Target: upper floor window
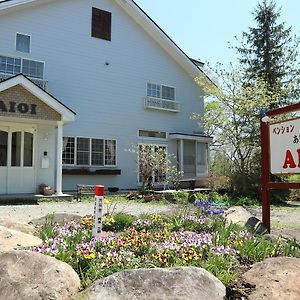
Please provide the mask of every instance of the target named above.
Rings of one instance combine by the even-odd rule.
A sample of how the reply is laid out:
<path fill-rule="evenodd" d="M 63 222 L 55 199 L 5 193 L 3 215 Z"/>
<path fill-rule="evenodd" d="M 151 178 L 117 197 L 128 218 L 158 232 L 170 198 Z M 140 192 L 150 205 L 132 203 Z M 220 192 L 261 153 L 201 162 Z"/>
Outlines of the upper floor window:
<path fill-rule="evenodd" d="M 16 34 L 16 50 L 20 52 L 29 53 L 30 53 L 30 45 L 31 37 L 28 35 L 17 33 Z"/>
<path fill-rule="evenodd" d="M 77 137 L 64 137 L 63 142 L 63 152 L 62 156 L 63 164 L 67 165 L 90 166 L 116 166 L 116 140 L 108 140 L 91 138 Z"/>
<path fill-rule="evenodd" d="M 147 83 L 147 96 L 150 97 L 159 98 L 167 100 L 175 100 L 175 88 L 170 86 L 155 84 L 151 83 Z"/>
<path fill-rule="evenodd" d="M 139 130 L 139 137 L 154 138 L 166 139 L 166 132 L 157 131 L 145 130 Z"/>
<path fill-rule="evenodd" d="M 44 75 L 44 63 L 42 62 L 32 60 L 13 57 L 9 57 L 1 55 L 0 56 L 0 73 L 12 74 L 12 75 L 20 73 L 22 73 L 27 76 L 30 77 L 38 79 L 43 79 Z"/>
<path fill-rule="evenodd" d="M 92 24 L 91 33 L 92 37 L 98 38 L 106 40 L 111 41 L 111 13 L 97 8 L 92 7 Z"/>

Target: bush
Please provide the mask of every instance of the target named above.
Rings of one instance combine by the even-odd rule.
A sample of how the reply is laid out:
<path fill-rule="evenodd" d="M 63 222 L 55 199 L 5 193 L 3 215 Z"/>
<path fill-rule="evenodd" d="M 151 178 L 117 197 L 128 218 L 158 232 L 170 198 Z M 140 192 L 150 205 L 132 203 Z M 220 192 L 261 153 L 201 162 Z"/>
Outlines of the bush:
<path fill-rule="evenodd" d="M 109 231 L 118 232 L 123 230 L 128 227 L 132 226 L 133 223 L 136 218 L 133 215 L 125 213 L 119 212 L 120 213 L 116 213 L 111 216 L 109 215 L 104 216 L 103 223 L 103 230 L 105 231 Z M 106 217 L 108 221 L 106 223 L 105 221 L 105 217 Z"/>

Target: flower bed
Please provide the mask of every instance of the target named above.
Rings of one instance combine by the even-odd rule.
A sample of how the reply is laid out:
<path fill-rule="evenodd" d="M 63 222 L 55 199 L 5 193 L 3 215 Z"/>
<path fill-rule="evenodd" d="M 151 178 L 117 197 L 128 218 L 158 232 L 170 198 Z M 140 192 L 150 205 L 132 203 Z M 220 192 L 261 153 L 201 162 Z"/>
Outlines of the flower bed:
<path fill-rule="evenodd" d="M 47 222 L 41 232 L 41 237 L 44 242 L 43 246 L 33 248 L 33 251 L 53 256 L 70 264 L 78 273 L 82 281 L 83 286 L 87 286 L 97 279 L 125 269 L 136 268 L 170 267 L 181 266 L 195 266 L 205 268 L 220 279 L 225 285 L 229 285 L 235 278 L 236 273 L 239 267 L 273 256 L 286 255 L 295 255 L 300 248 L 295 241 L 285 242 L 281 239 L 272 242 L 256 236 L 242 228 L 232 224 L 225 226 L 225 221 L 223 217 L 223 210 L 212 208 L 210 201 L 195 201 L 196 210 L 192 212 L 187 212 L 174 216 L 149 215 L 138 219 L 125 214 L 111 215 L 106 216 L 104 220 L 104 231 L 99 237 L 93 238 L 91 231 L 93 221 L 91 216 L 83 217 L 80 224 L 72 222 L 67 223 L 62 226 L 56 225 L 52 226 L 51 221 Z M 111 229 L 116 231 L 106 231 Z"/>

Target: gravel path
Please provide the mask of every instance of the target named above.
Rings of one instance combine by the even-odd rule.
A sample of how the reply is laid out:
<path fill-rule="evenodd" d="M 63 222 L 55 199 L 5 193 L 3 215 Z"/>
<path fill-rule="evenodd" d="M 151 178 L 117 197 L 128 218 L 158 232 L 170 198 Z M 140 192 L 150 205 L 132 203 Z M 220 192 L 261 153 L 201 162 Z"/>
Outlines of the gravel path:
<path fill-rule="evenodd" d="M 8 217 L 16 220 L 21 223 L 27 223 L 33 219 L 42 217 L 52 213 L 62 213 L 75 214 L 83 216 L 89 214 L 93 214 L 94 202 L 42 202 L 36 205 L 14 205 L 0 206 L 0 219 Z M 271 232 L 273 233 L 287 235 L 295 237 L 300 241 L 300 206 L 293 207 L 271 207 Z M 180 208 L 174 205 L 154 205 L 132 202 L 117 202 L 115 209 L 115 212 L 125 212 L 137 215 L 145 213 L 164 213 L 172 211 L 180 211 Z M 255 216 L 261 219 L 261 207 L 252 207 L 247 209 Z M 111 213 L 112 205 L 104 205 L 104 213 L 106 213 L 109 207 Z"/>
<path fill-rule="evenodd" d="M 94 202 L 62 202 L 58 203 L 50 202 L 45 202 L 34 205 L 14 205 L 0 206 L 0 218 L 8 217 L 17 220 L 22 223 L 27 223 L 33 219 L 39 218 L 52 213 L 62 213 L 75 214 L 83 216 L 89 214 L 93 214 L 94 206 Z M 132 203 L 117 203 L 115 208 L 115 212 L 127 212 L 135 215 L 139 215 L 145 213 L 158 213 L 167 212 L 176 209 L 176 206 L 172 205 L 152 205 L 140 203 Z M 106 213 L 109 205 L 104 205 L 104 213 Z M 112 204 L 110 207 L 110 212 L 112 209 Z"/>

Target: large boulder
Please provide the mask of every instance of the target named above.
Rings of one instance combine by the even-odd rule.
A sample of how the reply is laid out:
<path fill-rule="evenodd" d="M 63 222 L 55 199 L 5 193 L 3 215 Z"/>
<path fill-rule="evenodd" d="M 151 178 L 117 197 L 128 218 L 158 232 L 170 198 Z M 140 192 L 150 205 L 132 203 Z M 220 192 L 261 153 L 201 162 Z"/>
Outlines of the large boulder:
<path fill-rule="evenodd" d="M 300 258 L 284 257 L 277 257 L 273 258 L 269 258 L 261 262 L 255 263 L 250 270 L 243 274 L 243 279 L 248 283 L 256 285 L 255 290 L 251 294 L 249 299 L 258 300 L 258 299 L 273 300 L 296 300 L 300 299 L 300 284 L 299 280 L 300 276 Z"/>
<path fill-rule="evenodd" d="M 61 299 L 59 300 L 68 299 L 80 290 L 80 280 L 76 272 L 67 264 L 57 260 L 55 258 L 37 253 L 26 251 L 12 251 L 6 253 L 0 254 L 0 289 L 1 299 L 10 300 L 22 299 L 23 300 L 33 300 L 50 299 L 52 300 Z"/>
<path fill-rule="evenodd" d="M 63 224 L 70 221 L 80 222 L 81 217 L 80 215 L 63 213 L 53 213 L 55 214 L 51 214 L 44 216 L 43 217 L 31 220 L 28 224 L 33 226 L 37 228 L 41 228 L 45 223 L 50 221 L 53 223 Z"/>
<path fill-rule="evenodd" d="M 159 299 L 170 300 L 190 300 L 209 299 L 220 300 L 225 298 L 226 292 L 225 286 L 215 277 L 204 269 L 193 267 L 179 267 L 177 268 L 134 269 L 132 270 L 126 270 L 112 275 L 97 281 L 89 288 L 79 295 L 77 299 L 100 300 L 104 299 L 109 300 L 131 300 L 135 299 L 144 300 L 155 300 Z"/>
<path fill-rule="evenodd" d="M 12 229 L 2 226 L 0 226 L 0 253 L 3 252 L 19 249 L 22 249 L 42 244 L 42 240 L 39 238 L 30 234 L 24 233 L 20 231 Z"/>
<path fill-rule="evenodd" d="M 246 227 L 258 235 L 260 235 L 268 233 L 267 229 L 264 225 L 259 219 L 255 217 L 246 209 L 241 206 L 234 206 L 225 211 L 225 216 L 226 220 L 228 223 L 232 223 L 237 224 L 241 226 Z"/>
<path fill-rule="evenodd" d="M 38 236 L 38 232 L 35 227 L 31 226 L 32 225 L 17 222 L 16 220 L 11 218 L 6 217 L 4 218 L 0 218 L 0 226 L 6 227 L 12 229 L 23 232 L 24 233 Z"/>

